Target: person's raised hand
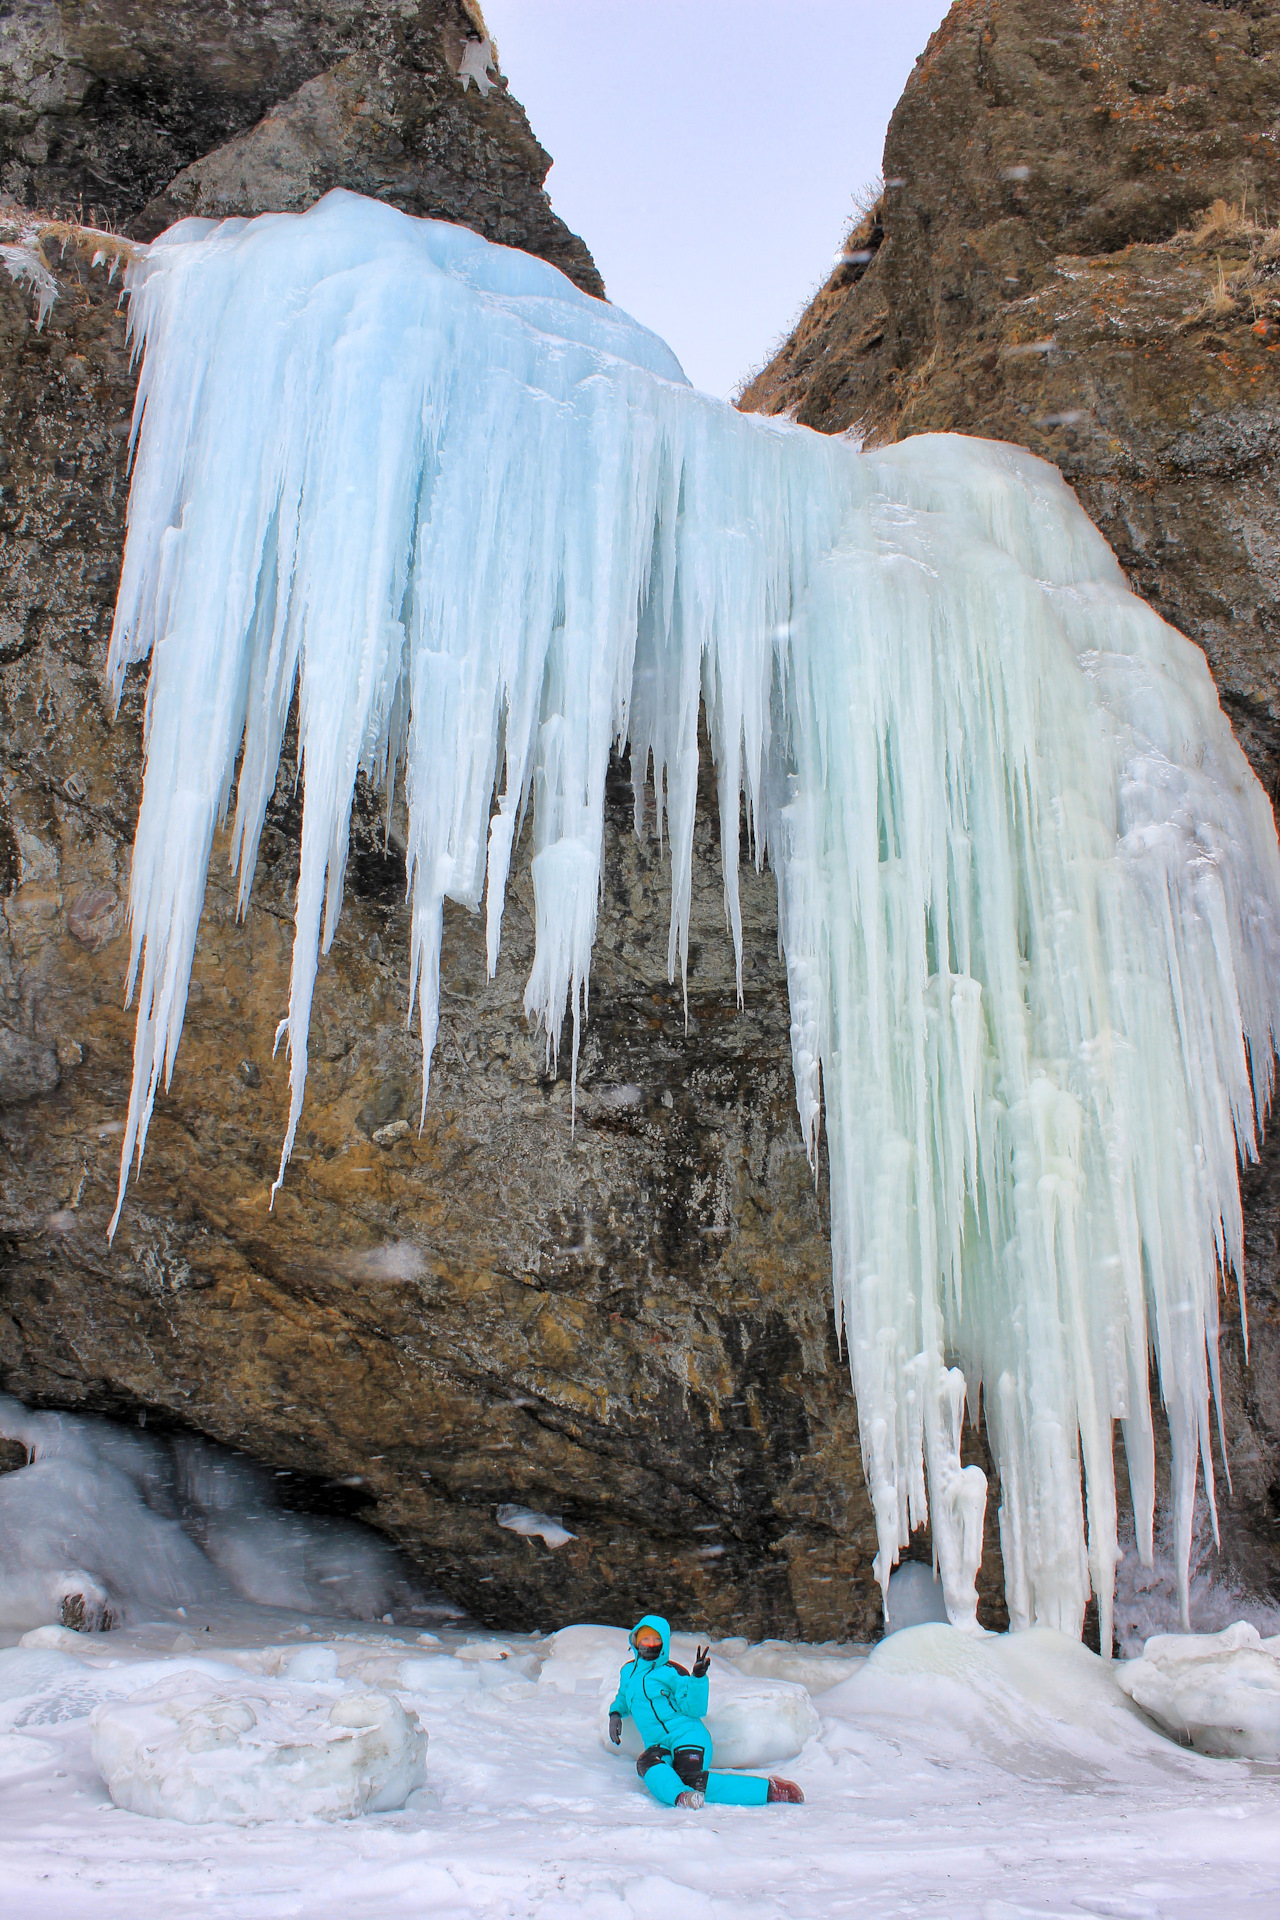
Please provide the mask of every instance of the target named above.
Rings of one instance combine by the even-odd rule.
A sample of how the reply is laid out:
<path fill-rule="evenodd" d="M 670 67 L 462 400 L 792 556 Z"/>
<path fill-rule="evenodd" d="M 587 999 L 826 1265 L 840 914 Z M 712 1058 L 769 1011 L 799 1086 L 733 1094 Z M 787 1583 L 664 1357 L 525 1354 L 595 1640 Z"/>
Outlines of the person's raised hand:
<path fill-rule="evenodd" d="M 702 1678 L 708 1671 L 711 1657 L 709 1645 L 697 1647 L 696 1657 L 692 1667 L 692 1676 Z"/>
<path fill-rule="evenodd" d="M 622 1717 L 620 1713 L 612 1711 L 609 1716 L 609 1736 L 612 1743 L 616 1745 L 621 1745 Z"/>

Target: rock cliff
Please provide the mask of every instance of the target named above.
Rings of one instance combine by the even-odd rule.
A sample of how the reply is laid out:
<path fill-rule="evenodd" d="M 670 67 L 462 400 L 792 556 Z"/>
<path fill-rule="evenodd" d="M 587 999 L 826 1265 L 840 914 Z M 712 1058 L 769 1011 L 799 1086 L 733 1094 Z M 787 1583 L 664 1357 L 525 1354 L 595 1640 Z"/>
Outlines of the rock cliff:
<path fill-rule="evenodd" d="M 405 1027 L 408 932 L 398 826 L 385 844 L 370 804 L 357 809 L 343 921 L 317 995 L 307 1109 L 285 1192 L 266 1209 L 288 1100 L 269 1045 L 285 1001 L 299 822 L 286 763 L 263 843 L 254 907 L 242 923 L 216 854 L 182 1049 L 112 1250 L 105 1246 L 130 1069 L 132 1018 L 121 1006 L 129 848 L 138 798 L 143 675 L 132 678 L 113 726 L 100 684 L 122 543 L 132 390 L 117 285 L 73 243 L 44 243 L 59 295 L 42 329 L 28 292 L 0 274 L 0 690 L 0 1386 L 31 1401 L 192 1427 L 329 1489 L 407 1546 L 429 1577 L 492 1625 L 632 1618 L 642 1604 L 727 1633 L 866 1637 L 880 1620 L 854 1404 L 832 1324 L 823 1176 L 814 1186 L 795 1121 L 772 879 L 745 879 L 746 1009 L 738 1013 L 722 913 L 714 791 L 700 797 L 687 1023 L 666 975 L 667 868 L 654 840 L 633 838 L 626 768 L 617 768 L 578 1118 L 520 1014 L 533 937 L 528 856 L 517 863 L 498 978 L 485 983 L 481 927 L 447 911 L 441 1025 L 425 1132 L 416 1129 L 420 1049 Z M 1264 196 L 1271 8 L 1115 8 L 1145 32 L 1173 14 L 1174 106 L 1204 17 L 1225 65 L 1181 165 L 1205 175 L 1166 205 L 1155 161 L 1111 156 L 1094 178 L 1078 157 L 1099 101 L 1121 127 L 1170 110 L 1093 54 L 1113 47 L 1094 10 L 960 5 L 916 73 L 890 135 L 892 188 L 847 262 L 751 397 L 834 429 L 1000 431 L 1059 457 L 1142 586 L 1205 644 L 1257 765 L 1280 743 L 1271 701 L 1268 355 Z M 540 253 L 598 292 L 590 256 L 553 216 L 541 187 L 548 162 L 491 63 L 479 12 L 457 0 L 416 7 L 262 4 L 48 6 L 18 3 L 0 25 L 0 186 L 23 205 L 83 214 L 145 239 L 174 217 L 304 206 L 333 184 L 356 188 Z M 1279 1182 L 1250 1176 L 1255 1364 L 1227 1355 L 1236 1488 L 1230 1563 L 1254 1587 L 1272 1579 L 1280 1383 L 1273 1268 Z M 562 1515 L 575 1539 L 554 1550 L 496 1525 L 504 1502 Z M 1003 1623 L 992 1479 L 982 1618 Z M 1020 118 L 988 182 L 982 141 L 996 140 L 1007 94 Z M 1216 238 L 1174 240 L 1217 197 Z M 1069 156 L 1040 182 L 1034 143 Z M 1263 37 L 1245 67 L 1237 29 Z"/>
<path fill-rule="evenodd" d="M 856 430 L 875 443 L 943 429 L 1018 443 L 1057 463 L 1117 553 L 1134 587 L 1205 650 L 1223 705 L 1273 802 L 1280 791 L 1280 499 L 1280 6 L 1273 1 L 1117 0 L 1103 8 L 1080 0 L 957 0 L 915 68 L 887 133 L 882 192 L 847 238 L 842 260 L 772 360 L 743 391 L 742 407 L 792 414 L 822 431 Z M 1247 1365 L 1234 1292 L 1224 1313 L 1223 1363 L 1233 1494 L 1223 1511 L 1227 1571 L 1258 1591 L 1280 1592 L 1280 1148 L 1274 1123 L 1261 1166 L 1245 1174 L 1251 1352 Z"/>
<path fill-rule="evenodd" d="M 412 214 L 460 221 L 491 239 L 546 257 L 590 293 L 604 293 L 586 246 L 555 215 L 541 186 L 551 164 L 500 73 L 477 0 L 317 0 L 203 0 L 196 6 L 172 0 L 16 0 L 0 18 L 0 190 L 26 206 L 55 209 L 147 240 L 177 219 L 299 210 L 336 185 L 379 198 Z"/>

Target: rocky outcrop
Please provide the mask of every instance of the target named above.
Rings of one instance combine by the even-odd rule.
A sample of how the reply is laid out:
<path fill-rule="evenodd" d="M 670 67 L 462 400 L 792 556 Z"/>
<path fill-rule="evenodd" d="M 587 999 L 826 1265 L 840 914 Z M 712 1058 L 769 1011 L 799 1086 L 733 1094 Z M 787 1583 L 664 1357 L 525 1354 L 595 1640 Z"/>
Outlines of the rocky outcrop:
<path fill-rule="evenodd" d="M 1269 209 L 1280 215 L 1280 6 L 1269 0 L 1228 8 L 1196 0 L 1121 0 L 1102 9 L 1079 0 L 958 0 L 918 64 L 888 129 L 884 193 L 787 343 L 741 395 L 743 408 L 782 411 L 826 432 L 858 427 L 874 441 L 945 429 L 1013 441 L 1057 462 L 1117 552 L 1135 587 L 1206 651 L 1223 699 L 1265 784 L 1274 789 L 1280 766 L 1280 525 L 1275 496 L 1280 464 L 1280 326 Z"/>
<path fill-rule="evenodd" d="M 372 195 L 413 214 L 461 221 L 487 238 L 547 257 L 588 292 L 602 294 L 603 285 L 586 248 L 553 213 L 542 185 L 551 164 L 501 75 L 476 0 L 370 0 L 366 5 L 344 0 L 219 0 L 196 9 L 178 0 L 99 0 L 93 5 L 17 0 L 0 19 L 0 189 L 24 205 L 63 211 L 147 240 L 177 219 L 300 210 L 334 186 Z"/>
<path fill-rule="evenodd" d="M 778 353 L 741 395 L 743 408 L 791 413 L 821 431 L 857 430 L 875 443 L 930 431 L 957 431 L 1022 444 L 1058 465 L 1116 551 L 1134 587 L 1203 648 L 1242 745 L 1274 799 L 1280 791 L 1280 238 L 1280 6 L 1273 0 L 1221 6 L 1202 0 L 1117 0 L 1103 8 L 1077 0 L 958 0 L 919 61 L 888 130 L 882 195 L 848 237 L 843 259 Z M 1224 1303 L 1223 1392 L 1234 1491 L 1222 1506 L 1226 1572 L 1249 1589 L 1280 1596 L 1280 1132 L 1273 1127 L 1260 1166 L 1245 1173 L 1250 1349 L 1247 1363 L 1234 1287 Z"/>

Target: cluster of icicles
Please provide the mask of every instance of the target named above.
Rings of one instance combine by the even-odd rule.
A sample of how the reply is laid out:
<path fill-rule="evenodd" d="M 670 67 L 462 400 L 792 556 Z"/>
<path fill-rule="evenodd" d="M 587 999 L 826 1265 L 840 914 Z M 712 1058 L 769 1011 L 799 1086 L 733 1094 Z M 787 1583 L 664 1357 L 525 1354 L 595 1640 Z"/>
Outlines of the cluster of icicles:
<path fill-rule="evenodd" d="M 1168 1414 L 1183 1595 L 1199 1465 L 1211 1490 L 1219 1272 L 1243 1267 L 1237 1153 L 1254 1154 L 1280 1013 L 1280 857 L 1270 810 L 1221 713 L 1202 655 L 1128 592 L 1112 554 L 1052 468 L 1006 446 L 932 435 L 874 454 L 695 394 L 661 341 L 535 259 L 338 192 L 307 214 L 174 227 L 130 274 L 130 321 L 143 355 L 127 545 L 109 665 L 117 694 L 127 667 L 151 653 L 144 788 L 132 872 L 130 989 L 141 993 L 121 1189 L 178 1046 L 213 837 L 235 797 L 231 844 L 244 908 L 295 689 L 305 798 L 288 1034 L 292 1093 L 281 1178 L 303 1104 L 311 992 L 338 918 L 356 773 L 407 793 L 413 973 L 427 1077 L 436 1030 L 443 900 L 487 910 L 489 968 L 496 967 L 512 849 L 529 816 L 537 948 L 524 1003 L 556 1052 L 568 1008 L 576 1063 L 601 883 L 602 807 L 611 748 L 628 741 L 637 788 L 652 777 L 670 832 L 672 977 L 686 948 L 701 706 L 715 757 L 728 928 L 740 951 L 738 805 L 777 878 L 800 1123 L 811 1155 L 826 1108 L 836 1309 L 845 1332 L 878 1531 L 880 1581 L 927 1512 L 952 1620 L 974 1621 L 986 1481 L 960 1458 L 961 1420 L 981 1390 L 1001 1480 L 1001 1532 L 1011 1619 L 1079 1632 L 1091 1585 L 1108 1646 L 1117 1535 L 1112 1423 L 1121 1421 L 1141 1554 L 1150 1555 L 1155 1484 L 1150 1362 Z"/>

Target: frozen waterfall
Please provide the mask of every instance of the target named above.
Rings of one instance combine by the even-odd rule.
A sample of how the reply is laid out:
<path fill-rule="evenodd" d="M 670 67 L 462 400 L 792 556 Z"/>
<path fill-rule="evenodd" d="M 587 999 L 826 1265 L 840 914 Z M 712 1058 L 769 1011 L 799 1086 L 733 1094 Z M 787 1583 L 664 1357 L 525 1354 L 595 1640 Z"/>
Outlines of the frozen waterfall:
<path fill-rule="evenodd" d="M 178 1046 L 212 840 L 229 807 L 243 908 L 295 688 L 305 797 L 288 1036 L 292 1094 L 280 1178 L 303 1104 L 311 991 L 338 918 L 356 771 L 408 795 L 413 974 L 428 1075 L 436 1026 L 443 899 L 487 910 L 489 967 L 497 966 L 507 874 L 526 813 L 531 821 L 537 950 L 524 1001 L 555 1055 L 569 1008 L 575 1062 L 597 916 L 605 774 L 613 744 L 628 740 L 638 787 L 651 765 L 672 850 L 671 967 L 684 968 L 701 702 L 717 767 L 727 920 L 738 947 L 739 793 L 755 852 L 777 874 L 800 1122 L 812 1153 L 826 1105 L 836 1310 L 845 1330 L 879 1540 L 878 1579 L 928 1511 L 951 1619 L 973 1622 L 986 1481 L 960 1458 L 961 1421 L 982 1394 L 1002 1481 L 1001 1532 L 1013 1623 L 1079 1630 L 1092 1586 L 1107 1646 L 1117 1537 L 1112 1422 L 1122 1422 L 1141 1548 L 1149 1554 L 1155 1489 L 1150 1360 L 1169 1416 L 1184 1584 L 1199 1463 L 1209 1486 L 1220 1269 L 1243 1270 L 1237 1152 L 1253 1155 L 1280 1021 L 1280 861 L 1271 811 L 1223 717 L 1201 653 L 1128 592 L 1113 556 L 1054 469 L 1011 447 L 930 435 L 876 454 L 697 395 L 661 341 L 535 259 L 338 192 L 307 214 L 176 225 L 130 273 L 130 319 L 142 361 L 128 537 L 109 664 L 117 695 L 127 667 L 151 654 L 145 780 L 132 869 L 130 989 L 140 1000 L 120 1196 Z"/>

